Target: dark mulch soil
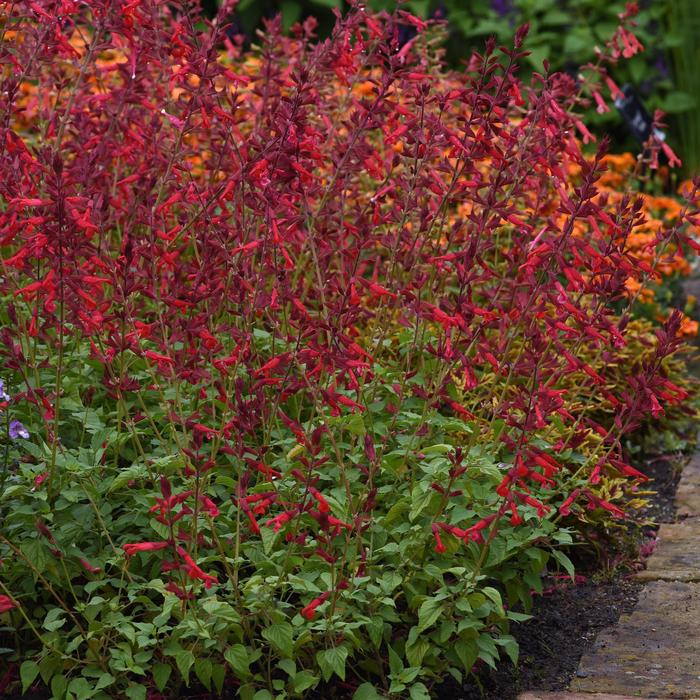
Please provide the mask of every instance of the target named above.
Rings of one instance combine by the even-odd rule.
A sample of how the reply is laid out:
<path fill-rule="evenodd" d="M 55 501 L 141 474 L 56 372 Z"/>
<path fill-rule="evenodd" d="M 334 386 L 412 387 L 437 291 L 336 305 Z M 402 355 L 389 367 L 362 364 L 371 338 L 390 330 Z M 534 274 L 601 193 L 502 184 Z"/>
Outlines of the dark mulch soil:
<path fill-rule="evenodd" d="M 650 499 L 649 506 L 640 511 L 640 516 L 658 524 L 673 522 L 675 517 L 674 497 L 681 475 L 683 461 L 676 455 L 662 455 L 645 460 L 637 467 L 650 478 L 649 488 L 657 493 Z"/>

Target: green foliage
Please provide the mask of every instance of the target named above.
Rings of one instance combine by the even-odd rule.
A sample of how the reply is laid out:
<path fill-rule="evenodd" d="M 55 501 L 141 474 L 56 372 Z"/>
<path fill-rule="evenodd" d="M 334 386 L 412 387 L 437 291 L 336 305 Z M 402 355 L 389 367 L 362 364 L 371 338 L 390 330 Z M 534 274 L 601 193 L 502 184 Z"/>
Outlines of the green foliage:
<path fill-rule="evenodd" d="M 697 39 L 700 28 L 700 5 L 693 0 L 673 0 L 669 5 L 669 11 L 667 17 L 667 44 L 672 63 L 676 90 L 668 95 L 661 107 L 673 115 L 673 124 L 677 131 L 679 157 L 684 161 L 685 172 L 690 176 L 698 174 L 700 170 L 700 122 L 697 99 L 700 94 L 700 76 L 697 69 L 700 52 Z"/>

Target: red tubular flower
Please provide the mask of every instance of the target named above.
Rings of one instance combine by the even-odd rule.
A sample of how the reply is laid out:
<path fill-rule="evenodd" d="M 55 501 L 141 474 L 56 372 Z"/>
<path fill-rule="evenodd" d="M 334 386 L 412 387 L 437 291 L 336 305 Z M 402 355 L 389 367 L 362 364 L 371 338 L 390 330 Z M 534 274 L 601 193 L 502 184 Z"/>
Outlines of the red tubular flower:
<path fill-rule="evenodd" d="M 217 517 L 220 513 L 219 509 L 214 502 L 205 495 L 201 495 L 199 499 L 203 510 L 212 517 Z"/>
<path fill-rule="evenodd" d="M 149 350 L 144 353 L 144 356 L 160 365 L 167 365 L 172 366 L 176 363 L 173 359 L 165 355 Z"/>
<path fill-rule="evenodd" d="M 436 544 L 435 543 L 434 551 L 438 553 L 443 553 L 447 550 L 442 540 L 439 531 L 439 526 L 436 524 L 432 524 L 431 528 Z"/>
<path fill-rule="evenodd" d="M 99 567 L 95 567 L 90 564 L 84 557 L 79 559 L 81 565 L 88 571 L 91 573 L 99 573 L 103 570 Z"/>
<path fill-rule="evenodd" d="M 317 608 L 324 602 L 325 602 L 331 594 L 328 592 L 324 592 L 318 597 L 314 599 L 306 606 L 301 610 L 301 615 L 308 620 L 313 620 L 315 616 Z"/>
<path fill-rule="evenodd" d="M 517 525 L 522 524 L 523 520 L 521 516 L 520 516 L 518 512 L 517 507 L 512 499 L 509 504 L 511 512 L 511 516 L 510 521 L 513 526 Z"/>
<path fill-rule="evenodd" d="M 143 542 L 141 543 L 126 544 L 121 546 L 128 558 L 139 552 L 152 551 L 156 551 L 164 549 L 171 545 L 169 542 Z"/>
<path fill-rule="evenodd" d="M 561 515 L 568 516 L 570 513 L 570 507 L 574 502 L 582 490 L 576 488 L 559 507 L 559 511 Z"/>
<path fill-rule="evenodd" d="M 218 579 L 214 576 L 205 573 L 195 562 L 182 546 L 177 546 L 177 554 L 182 558 L 185 563 L 185 571 L 190 578 L 201 580 L 204 584 L 205 588 L 208 589 L 214 584 L 218 584 Z"/>
<path fill-rule="evenodd" d="M 182 600 L 189 600 L 194 599 L 194 594 L 191 592 L 187 592 L 174 582 L 169 582 L 165 585 L 165 589 L 174 594 Z"/>
<path fill-rule="evenodd" d="M 328 503 L 320 492 L 316 488 L 312 487 L 308 487 L 309 492 L 318 503 L 318 508 L 321 513 L 327 513 L 331 510 Z"/>
<path fill-rule="evenodd" d="M 7 612 L 12 609 L 19 607 L 19 604 L 6 595 L 0 595 L 0 614 Z"/>
<path fill-rule="evenodd" d="M 265 525 L 268 527 L 272 527 L 274 532 L 278 532 L 283 526 L 285 524 L 298 514 L 298 509 L 293 509 L 280 514 L 266 521 Z"/>

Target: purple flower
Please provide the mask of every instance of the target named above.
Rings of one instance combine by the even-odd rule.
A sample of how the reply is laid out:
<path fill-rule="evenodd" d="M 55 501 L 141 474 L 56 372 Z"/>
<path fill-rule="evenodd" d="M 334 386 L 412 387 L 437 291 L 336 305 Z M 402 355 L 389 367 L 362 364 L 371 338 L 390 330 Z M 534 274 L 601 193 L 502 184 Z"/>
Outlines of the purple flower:
<path fill-rule="evenodd" d="M 18 438 L 29 439 L 29 433 L 20 421 L 14 420 L 10 422 L 9 429 L 9 434 L 10 438 L 14 440 Z"/>
<path fill-rule="evenodd" d="M 10 401 L 10 396 L 5 392 L 4 385 L 4 380 L 0 379 L 0 400 L 5 401 Z"/>
<path fill-rule="evenodd" d="M 491 7 L 499 16 L 504 17 L 510 13 L 513 9 L 512 5 L 511 0 L 491 0 Z"/>
<path fill-rule="evenodd" d="M 669 67 L 663 55 L 659 53 L 654 63 L 654 67 L 657 71 L 662 79 L 666 79 L 670 77 Z"/>

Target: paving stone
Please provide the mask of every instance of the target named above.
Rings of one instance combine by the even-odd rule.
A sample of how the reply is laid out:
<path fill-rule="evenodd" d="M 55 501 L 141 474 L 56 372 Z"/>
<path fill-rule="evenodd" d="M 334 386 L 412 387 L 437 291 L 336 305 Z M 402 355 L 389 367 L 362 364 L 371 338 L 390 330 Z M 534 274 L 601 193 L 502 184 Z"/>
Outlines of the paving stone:
<path fill-rule="evenodd" d="M 655 550 L 647 562 L 647 569 L 637 577 L 643 580 L 674 580 L 691 581 L 700 580 L 700 522 L 692 518 L 681 522 L 668 524 L 662 524 L 658 532 L 658 541 Z"/>
<path fill-rule="evenodd" d="M 675 499 L 677 508 L 677 514 L 679 518 L 700 518 L 700 455 L 696 454 L 685 467 L 683 470 Z"/>
<path fill-rule="evenodd" d="M 590 693 L 568 692 L 527 692 L 518 696 L 518 700 L 640 700 L 640 695 L 631 696 L 627 695 L 616 695 L 605 693 Z M 652 698 L 648 698 L 645 700 L 673 700 L 668 698 L 661 698 L 656 697 Z M 690 700 L 700 700 L 697 697 Z"/>
<path fill-rule="evenodd" d="M 637 572 L 634 576 L 634 579 L 642 583 L 653 581 L 663 581 L 696 582 L 700 582 L 700 571 L 694 570 L 672 570 L 648 569 Z"/>
<path fill-rule="evenodd" d="M 571 683 L 571 691 L 589 693 L 608 693 L 641 698 L 700 698 L 700 584 L 677 582 L 653 581 L 644 588 L 636 608 L 631 614 L 622 616 L 617 625 L 600 633 L 592 650 L 582 659 L 577 676 Z"/>

